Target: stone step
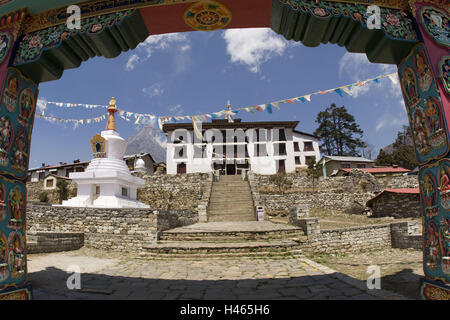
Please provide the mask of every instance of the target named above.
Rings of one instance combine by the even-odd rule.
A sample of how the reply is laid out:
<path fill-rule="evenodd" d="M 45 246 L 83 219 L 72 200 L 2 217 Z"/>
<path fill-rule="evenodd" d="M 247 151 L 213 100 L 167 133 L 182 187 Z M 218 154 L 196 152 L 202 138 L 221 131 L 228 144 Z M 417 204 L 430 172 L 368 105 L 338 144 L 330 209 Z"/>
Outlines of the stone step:
<path fill-rule="evenodd" d="M 238 252 L 216 253 L 212 252 L 206 253 L 156 253 L 144 251 L 140 253 L 138 259 L 155 260 L 172 260 L 175 258 L 181 260 L 187 260 L 207 258 L 222 259 L 224 260 L 232 258 L 265 258 L 269 257 L 272 259 L 277 259 L 294 258 L 292 257 L 300 258 L 304 256 L 301 250 L 297 250 L 289 249 L 291 250 L 276 252 L 272 251 L 244 252 Z"/>
<path fill-rule="evenodd" d="M 235 209 L 221 209 L 215 208 L 217 209 L 208 210 L 208 216 L 212 216 L 225 215 L 229 216 L 248 215 L 255 215 L 254 211 L 250 209 L 241 209 L 243 210 Z"/>
<path fill-rule="evenodd" d="M 213 215 L 209 216 L 208 214 L 208 222 L 233 222 L 252 221 L 256 221 L 256 217 L 252 215 L 237 215 L 233 216 L 227 215 Z"/>
<path fill-rule="evenodd" d="M 287 230 L 259 231 L 224 231 L 218 232 L 214 231 L 206 232 L 184 232 L 166 231 L 161 233 L 160 238 L 161 242 L 171 241 L 186 242 L 195 242 L 199 241 L 206 242 L 231 242 L 254 241 L 281 240 L 306 240 L 306 237 L 301 229 L 291 229 Z"/>
<path fill-rule="evenodd" d="M 274 254 L 283 254 L 290 253 L 301 254 L 301 245 L 299 242 L 288 240 L 282 241 L 247 242 L 224 243 L 204 242 L 197 243 L 193 242 L 188 243 L 184 242 L 176 242 L 152 244 L 144 246 L 140 256 L 144 256 L 173 255 L 190 255 L 194 254 L 207 255 L 227 255 L 229 256 L 233 254 L 260 254 L 266 256 L 271 253 Z"/>
<path fill-rule="evenodd" d="M 214 199 L 210 199 L 209 205 L 210 207 L 214 205 L 230 207 L 248 207 L 252 208 L 253 206 L 253 200 L 251 199 L 236 199 L 231 200 L 221 199 L 216 198 Z"/>

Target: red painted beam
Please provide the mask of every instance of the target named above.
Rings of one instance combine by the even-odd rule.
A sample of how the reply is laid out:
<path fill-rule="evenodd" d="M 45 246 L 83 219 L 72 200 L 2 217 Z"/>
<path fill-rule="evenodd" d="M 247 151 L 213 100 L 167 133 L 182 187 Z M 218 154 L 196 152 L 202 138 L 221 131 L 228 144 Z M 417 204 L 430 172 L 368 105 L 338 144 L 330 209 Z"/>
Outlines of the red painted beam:
<path fill-rule="evenodd" d="M 183 4 L 177 4 L 144 8 L 139 9 L 147 28 L 148 32 L 153 35 L 158 34 L 191 31 L 195 31 L 185 24 L 184 18 L 185 10 L 194 3 L 185 3 Z M 272 2 L 271 0 L 221 0 L 219 2 L 229 8 L 232 14 L 232 19 L 227 28 L 246 28 L 269 27 L 270 23 Z"/>

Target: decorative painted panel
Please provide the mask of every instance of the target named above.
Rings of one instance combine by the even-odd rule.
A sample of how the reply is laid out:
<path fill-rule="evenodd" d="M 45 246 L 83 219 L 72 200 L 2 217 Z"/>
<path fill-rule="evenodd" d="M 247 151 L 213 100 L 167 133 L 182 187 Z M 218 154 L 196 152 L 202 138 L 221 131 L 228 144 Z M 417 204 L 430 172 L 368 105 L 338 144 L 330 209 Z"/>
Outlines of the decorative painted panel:
<path fill-rule="evenodd" d="M 420 13 L 420 18 L 426 32 L 435 42 L 445 47 L 450 48 L 450 16 L 443 10 L 438 8 L 432 7 L 422 7 Z"/>
<path fill-rule="evenodd" d="M 443 285 L 442 284 L 442 283 L 430 281 L 425 279 L 421 279 L 420 292 L 421 298 L 424 300 L 450 300 L 450 287 Z"/>
<path fill-rule="evenodd" d="M 7 74 L 0 106 L 0 173 L 7 174 L 19 179 L 24 179 L 27 175 L 30 145 L 31 135 L 38 92 L 37 86 L 30 80 L 22 76 L 20 72 L 13 68 L 9 68 Z"/>
<path fill-rule="evenodd" d="M 447 95 L 450 96 L 450 56 L 446 56 L 441 58 L 441 60 L 438 67 L 439 73 L 439 78 L 441 79 L 444 90 Z"/>
<path fill-rule="evenodd" d="M 290 7 L 292 10 L 308 13 L 317 18 L 326 18 L 344 16 L 360 22 L 365 27 L 367 27 L 367 18 L 368 20 L 367 10 L 368 4 L 345 3 L 325 1 L 303 0 L 278 0 L 283 4 Z M 413 25 L 413 21 L 408 16 L 406 11 L 382 7 L 380 8 L 381 18 L 381 23 L 382 29 L 388 38 L 396 40 L 417 41 L 418 37 Z"/>
<path fill-rule="evenodd" d="M 94 35 L 100 33 L 106 29 L 120 23 L 134 11 L 132 10 L 115 13 L 83 19 L 81 20 L 81 30 L 71 30 L 67 28 L 66 24 L 63 24 L 26 34 L 20 43 L 19 47 L 12 65 L 17 66 L 25 63 L 29 63 L 38 60 L 44 50 L 47 50 L 59 47 L 66 38 L 82 34 Z"/>
<path fill-rule="evenodd" d="M 427 165 L 421 168 L 419 172 L 419 179 L 422 202 L 423 234 L 423 241 L 424 249 L 423 253 L 424 273 L 427 278 L 433 280 L 441 280 L 446 283 L 450 283 L 450 160 L 444 159 L 431 165 Z"/>
<path fill-rule="evenodd" d="M 1 176 L 0 185 L 0 289 L 12 286 L 18 286 L 22 284 L 26 281 L 27 276 L 26 259 L 25 220 L 26 200 L 26 188 L 23 182 L 8 179 Z"/>
<path fill-rule="evenodd" d="M 415 149 L 416 159 L 421 165 L 430 162 L 431 160 L 443 158 L 449 152 L 449 147 L 447 122 L 443 110 L 442 103 L 433 74 L 431 65 L 423 44 L 419 44 L 414 48 L 409 56 L 399 65 L 398 70 L 399 77 L 411 128 L 413 133 L 413 138 Z"/>

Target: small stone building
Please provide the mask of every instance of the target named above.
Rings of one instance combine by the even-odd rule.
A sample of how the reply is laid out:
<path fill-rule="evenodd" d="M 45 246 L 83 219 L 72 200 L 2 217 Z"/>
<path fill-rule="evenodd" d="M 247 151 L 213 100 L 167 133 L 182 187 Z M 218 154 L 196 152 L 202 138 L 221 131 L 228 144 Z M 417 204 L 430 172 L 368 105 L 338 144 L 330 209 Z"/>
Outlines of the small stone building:
<path fill-rule="evenodd" d="M 420 195 L 419 188 L 401 188 L 399 189 L 386 189 L 374 197 L 367 201 L 366 205 L 372 209 L 372 216 L 377 217 L 412 218 L 421 217 L 420 208 Z"/>

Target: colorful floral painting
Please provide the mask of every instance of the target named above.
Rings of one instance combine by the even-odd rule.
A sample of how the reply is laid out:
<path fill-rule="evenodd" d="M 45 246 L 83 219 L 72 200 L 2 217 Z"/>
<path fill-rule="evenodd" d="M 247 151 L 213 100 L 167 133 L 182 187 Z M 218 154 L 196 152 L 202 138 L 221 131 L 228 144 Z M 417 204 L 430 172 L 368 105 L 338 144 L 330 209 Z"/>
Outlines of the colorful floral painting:
<path fill-rule="evenodd" d="M 226 27 L 231 21 L 232 16 L 230 10 L 224 5 L 218 2 L 214 1 L 201 1 L 190 6 L 186 11 L 184 15 L 184 20 L 186 24 L 190 27 L 195 30 L 206 31 L 211 31 L 221 29 Z"/>
<path fill-rule="evenodd" d="M 348 3 L 329 1 L 301 0 L 280 0 L 280 3 L 290 7 L 293 11 L 308 13 L 318 18 L 347 17 L 359 22 L 365 27 L 367 26 L 367 20 L 369 16 L 367 13 L 368 4 Z M 417 41 L 418 39 L 417 34 L 413 26 L 413 21 L 409 18 L 407 13 L 401 10 L 382 7 L 380 8 L 381 20 L 381 27 L 384 32 L 390 39 L 410 41 Z"/>
<path fill-rule="evenodd" d="M 35 106 L 35 101 L 34 94 L 31 88 L 27 87 L 29 88 L 26 88 L 21 92 L 19 101 L 20 111 L 18 119 L 22 126 L 27 126 L 31 116 L 33 114 Z"/>
<path fill-rule="evenodd" d="M 9 273 L 8 266 L 9 246 L 5 234 L 0 231 L 0 282 L 5 281 L 8 277 Z"/>
<path fill-rule="evenodd" d="M 4 116 L 0 118 L 0 166 L 7 166 L 9 162 L 9 151 L 11 147 L 13 138 L 14 136 L 14 130 L 11 121 L 8 116 Z"/>
<path fill-rule="evenodd" d="M 4 184 L 2 183 L 0 183 L 0 222 L 4 221 L 7 215 L 6 203 L 7 197 L 6 192 L 6 188 Z"/>
<path fill-rule="evenodd" d="M 423 7 L 421 10 L 421 17 L 422 23 L 425 29 L 429 36 L 437 42 L 437 43 L 446 47 L 450 47 L 450 18 L 445 11 L 437 8 L 431 7 Z"/>
<path fill-rule="evenodd" d="M 401 80 L 401 87 L 408 106 L 415 106 L 419 101 L 418 90 L 415 72 L 410 68 L 408 66 L 404 71 Z"/>

